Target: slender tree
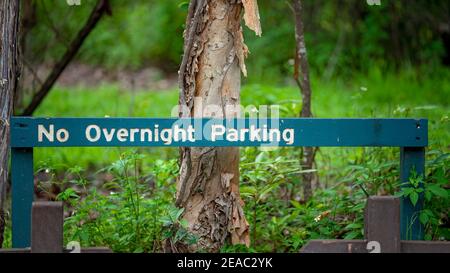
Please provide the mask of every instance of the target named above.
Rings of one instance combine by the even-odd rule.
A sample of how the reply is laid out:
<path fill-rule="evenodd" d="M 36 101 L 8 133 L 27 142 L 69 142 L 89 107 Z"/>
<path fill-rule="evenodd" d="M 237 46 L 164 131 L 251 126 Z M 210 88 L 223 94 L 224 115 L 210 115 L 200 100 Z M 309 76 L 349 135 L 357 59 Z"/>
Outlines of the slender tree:
<path fill-rule="evenodd" d="M 302 0 L 293 0 L 293 6 L 295 21 L 295 34 L 296 46 L 294 78 L 301 91 L 302 99 L 302 106 L 300 116 L 305 118 L 312 117 L 311 104 L 311 94 L 312 92 L 310 82 L 308 58 L 304 34 L 304 28 L 302 14 Z M 314 147 L 304 147 L 301 160 L 301 167 L 305 170 L 311 170 L 313 166 L 315 154 L 315 150 Z M 307 200 L 312 196 L 313 188 L 312 188 L 314 173 L 310 172 L 304 172 L 302 175 L 302 179 L 304 190 L 304 199 Z"/>
<path fill-rule="evenodd" d="M 19 67 L 19 43 L 18 41 L 19 37 L 18 33 L 19 23 L 19 0 L 2 0 L 0 8 L 0 50 L 1 54 L 0 65 L 1 76 L 0 81 L 0 248 L 3 244 L 3 238 L 5 223 L 5 204 L 8 173 L 9 143 L 9 133 L 10 129 L 9 120 L 12 113 L 14 97 L 20 72 Z"/>
<path fill-rule="evenodd" d="M 179 103 L 189 111 L 180 111 L 180 117 L 204 117 L 209 116 L 236 117 L 238 112 L 223 113 L 222 110 L 203 113 L 205 109 L 213 105 L 217 106 L 221 109 L 227 105 L 234 106 L 240 104 L 240 73 L 247 74 L 244 61 L 249 51 L 244 43 L 241 22 L 241 14 L 244 9 L 244 23 L 257 34 L 261 35 L 257 0 L 191 0 L 186 23 L 184 53 L 179 73 L 180 94 Z M 171 245 L 171 251 L 196 251 L 201 249 L 213 252 L 218 251 L 228 238 L 234 244 L 249 244 L 249 226 L 243 212 L 243 202 L 240 197 L 239 188 L 239 149 L 218 147 L 191 148 L 183 147 L 180 151 L 180 172 L 177 184 L 177 195 L 176 204 L 184 209 L 183 217 L 188 223 L 188 229 L 198 237 L 198 244 L 184 249 Z"/>

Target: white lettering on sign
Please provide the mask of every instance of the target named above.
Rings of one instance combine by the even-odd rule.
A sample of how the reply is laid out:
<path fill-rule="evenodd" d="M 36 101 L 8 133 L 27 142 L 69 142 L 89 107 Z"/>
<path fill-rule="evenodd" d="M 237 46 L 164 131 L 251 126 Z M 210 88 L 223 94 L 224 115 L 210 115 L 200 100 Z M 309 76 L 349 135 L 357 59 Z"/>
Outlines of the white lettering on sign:
<path fill-rule="evenodd" d="M 252 142 L 268 142 L 266 141 L 275 142 L 280 142 L 282 138 L 282 140 L 286 142 L 286 144 L 291 145 L 294 143 L 294 129 L 286 129 L 281 132 L 279 129 L 271 128 L 269 130 L 265 124 L 262 129 L 252 125 L 249 129 L 247 128 L 236 129 L 232 128 L 227 128 L 222 125 L 211 125 L 211 140 L 214 141 L 218 139 L 223 139 L 224 135 L 227 141 L 233 142 L 240 141 L 244 141 L 248 140 Z"/>
<path fill-rule="evenodd" d="M 43 136 L 44 134 L 48 141 L 53 142 L 54 140 L 54 125 L 50 125 L 49 128 L 50 131 L 47 131 L 45 127 L 42 125 L 38 125 L 38 142 L 42 142 L 43 140 Z"/>
<path fill-rule="evenodd" d="M 128 135 L 128 130 L 123 128 L 122 128 L 117 131 L 117 138 L 120 142 L 124 142 L 127 141 L 128 136 L 129 134 Z"/>
<path fill-rule="evenodd" d="M 55 136 L 55 132 L 54 125 L 50 123 L 48 130 L 46 129 L 44 125 L 38 125 L 38 142 L 43 142 L 45 137 L 47 141 L 52 142 L 54 142 Z M 69 138 L 69 133 L 66 129 L 62 128 L 56 131 L 56 138 L 58 142 L 62 142 L 62 143 L 66 142 Z"/>
<path fill-rule="evenodd" d="M 68 140 L 69 136 L 69 132 L 65 129 L 58 129 L 56 133 L 56 137 L 59 142 L 66 142 Z"/>
<path fill-rule="evenodd" d="M 139 129 L 133 128 L 134 129 L 130 129 L 130 141 L 133 142 L 135 141 L 135 134 L 139 132 Z"/>
<path fill-rule="evenodd" d="M 223 136 L 225 132 L 225 127 L 222 125 L 212 125 L 212 129 L 211 138 L 212 141 L 216 141 L 216 138 L 219 136 Z"/>
<path fill-rule="evenodd" d="M 95 142 L 99 140 L 101 136 L 101 131 L 99 126 L 95 125 L 89 125 L 86 129 L 85 133 L 86 137 L 87 140 L 91 142 Z M 96 131 L 95 132 L 94 137 L 92 134 L 92 130 Z"/>
<path fill-rule="evenodd" d="M 236 128 L 227 126 L 220 124 L 203 125 L 203 134 L 196 135 L 196 128 L 192 125 L 174 125 L 169 128 L 161 128 L 157 123 L 151 128 L 105 128 L 95 124 L 86 125 L 84 136 L 86 141 L 93 142 L 161 142 L 165 145 L 170 145 L 174 142 L 192 142 L 205 140 L 214 142 L 216 141 L 239 142 L 259 142 L 263 145 L 268 142 L 276 146 L 278 142 L 283 142 L 288 145 L 293 145 L 295 139 L 294 135 L 295 131 L 291 128 L 279 129 L 281 128 L 270 128 L 266 125 L 259 126 L 251 125 L 247 128 Z M 56 128 L 54 124 L 44 125 L 40 124 L 37 126 L 38 132 L 38 142 L 56 142 L 64 143 L 68 141 L 70 137 L 69 129 L 61 128 Z"/>
<path fill-rule="evenodd" d="M 110 142 L 112 139 L 114 135 L 115 129 L 110 130 L 110 132 L 107 131 L 109 130 L 103 129 L 103 132 L 105 136 L 106 140 L 106 141 Z"/>
<path fill-rule="evenodd" d="M 132 129 L 123 128 L 115 129 L 101 128 L 97 125 L 93 124 L 86 127 L 85 134 L 86 139 L 91 142 L 96 142 L 101 140 L 102 138 L 108 142 L 114 141 L 114 139 L 120 142 L 124 142 L 128 141 L 133 142 L 137 141 L 144 142 L 149 142 L 153 141 L 157 142 L 161 140 L 164 144 L 169 145 L 174 141 L 179 141 L 184 142 L 188 141 L 193 142 L 195 141 L 195 130 L 192 125 L 189 125 L 187 129 L 181 128 L 177 124 L 172 128 L 168 128 L 160 130 L 158 124 L 155 125 L 153 130 L 146 128 L 130 128 Z"/>

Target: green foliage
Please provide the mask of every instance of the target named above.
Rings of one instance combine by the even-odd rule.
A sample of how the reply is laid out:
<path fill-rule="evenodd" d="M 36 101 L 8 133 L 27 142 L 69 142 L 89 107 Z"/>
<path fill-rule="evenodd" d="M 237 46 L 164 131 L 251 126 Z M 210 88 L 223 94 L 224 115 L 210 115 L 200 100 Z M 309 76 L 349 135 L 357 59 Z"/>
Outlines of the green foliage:
<path fill-rule="evenodd" d="M 441 59 L 446 53 L 440 30 L 442 22 L 448 21 L 449 4 L 444 1 L 435 1 L 431 3 L 420 1 L 388 1 L 379 6 L 370 6 L 360 0 L 346 1 L 304 1 L 304 22 L 309 60 L 313 73 L 321 76 L 327 74 L 351 77 L 355 71 L 370 73 L 375 66 L 384 70 L 401 66 L 412 66 L 421 67 L 431 73 L 441 64 Z M 187 0 L 136 0 L 132 1 L 118 0 L 111 0 L 113 15 L 104 17 L 86 40 L 76 60 L 109 68 L 126 68 L 138 69 L 150 64 L 155 64 L 171 72 L 176 72 L 182 55 L 184 26 L 187 13 Z M 288 1 L 260 1 L 259 5 L 263 33 L 262 37 L 256 37 L 248 28 L 244 27 L 246 41 L 252 54 L 247 61 L 250 82 L 283 82 L 287 75 L 292 75 L 295 48 L 294 31 L 294 19 Z M 36 25 L 27 37 L 27 57 L 30 63 L 37 63 L 54 61 L 60 57 L 68 44 L 85 22 L 96 1 L 85 1 L 79 6 L 69 6 L 63 1 L 44 0 L 36 1 L 37 7 Z"/>
<path fill-rule="evenodd" d="M 186 14 L 186 9 L 178 6 L 179 0 L 150 1 L 142 0 L 127 1 L 121 0 L 110 0 L 113 16 L 104 16 L 82 46 L 79 60 L 85 62 L 110 68 L 126 67 L 131 68 L 137 68 L 150 63 L 166 66 L 168 61 L 171 69 L 175 68 L 182 52 L 182 40 L 183 26 Z M 37 11 L 37 24 L 26 38 L 30 49 L 26 52 L 32 62 L 37 62 L 55 60 L 61 57 L 67 46 L 86 21 L 92 9 L 97 1 L 84 1 L 78 6 L 70 6 L 64 1 L 43 0 L 36 3 Z M 44 53 L 36 56 L 36 52 Z"/>
<path fill-rule="evenodd" d="M 96 181 L 89 181 L 79 176 L 81 169 L 75 168 L 69 171 L 60 183 L 67 188 L 56 198 L 65 202 L 68 208 L 69 217 L 65 219 L 65 241 L 79 241 L 82 246 L 97 246 L 102 245 L 111 247 L 115 252 L 148 252 L 161 251 L 163 240 L 174 235 L 176 240 L 182 240 L 192 244 L 193 238 L 187 231 L 183 222 L 179 218 L 182 211 L 173 207 L 174 186 L 173 180 L 178 171 L 176 161 L 172 160 L 164 162 L 160 160 L 155 162 L 154 166 L 147 171 L 143 163 L 144 157 L 140 154 L 133 152 L 122 154 L 121 158 L 110 166 L 99 171 L 98 174 L 109 174 L 103 183 Z"/>
<path fill-rule="evenodd" d="M 423 175 L 417 175 L 414 170 L 408 184 L 402 188 L 396 195 L 401 196 L 409 199 L 415 207 L 420 199 L 423 199 L 423 208 L 418 216 L 420 221 L 425 227 L 425 239 L 430 240 L 450 240 L 449 218 L 450 198 L 450 172 L 448 168 L 450 161 L 450 154 L 446 153 L 444 154 L 438 151 L 431 151 L 428 153 L 434 155 L 426 163 L 426 176 L 424 179 Z"/>
<path fill-rule="evenodd" d="M 162 217 L 160 220 L 163 224 L 163 226 L 166 230 L 163 235 L 163 239 L 171 239 L 171 242 L 174 244 L 181 242 L 181 243 L 190 245 L 191 244 L 196 244 L 197 240 L 196 236 L 188 232 L 188 224 L 186 220 L 180 218 L 184 210 L 185 209 L 172 208 L 168 211 L 168 215 Z"/>
<path fill-rule="evenodd" d="M 301 181 L 299 177 L 300 171 L 298 161 L 299 153 L 287 148 L 279 148 L 268 151 L 257 148 L 245 148 L 241 160 L 241 195 L 246 204 L 245 211 L 251 227 L 251 233 L 252 243 L 250 251 L 265 252 L 297 252 L 308 239 L 329 238 L 363 238 L 362 217 L 365 204 L 365 195 L 357 188 L 353 188 L 351 184 L 340 184 L 330 188 L 317 190 L 309 202 L 300 202 L 301 198 L 299 192 Z M 227 246 L 222 250 L 228 252 L 237 250 L 242 251 L 242 246 L 235 247 Z"/>
<path fill-rule="evenodd" d="M 242 245 L 223 247 L 222 252 L 297 252 L 309 239 L 358 239 L 363 237 L 363 210 L 367 196 L 395 194 L 408 198 L 416 207 L 423 199 L 424 207 L 417 217 L 424 224 L 427 240 L 449 240 L 449 188 L 450 98 L 450 71 L 440 66 L 442 58 L 446 52 L 439 29 L 441 23 L 448 20 L 449 3 L 445 1 L 389 1 L 379 6 L 370 6 L 360 0 L 345 1 L 304 1 L 304 19 L 313 93 L 312 110 L 316 117 L 425 117 L 429 119 L 429 141 L 425 176 L 413 175 L 409 182 L 412 186 L 399 185 L 398 148 L 321 148 L 317 154 L 317 164 L 312 171 L 317 173 L 319 186 L 311 200 L 302 202 L 299 160 L 300 150 L 283 148 L 271 149 L 241 148 L 241 195 L 245 203 L 244 211 L 251 227 L 252 245 L 248 248 Z M 46 177 L 46 181 L 39 181 L 38 189 L 51 195 L 50 183 L 63 189 L 55 198 L 66 203 L 65 241 L 77 240 L 84 246 L 108 246 L 119 252 L 153 252 L 162 250 L 164 240 L 170 238 L 172 242 L 194 243 L 196 238 L 187 232 L 186 224 L 180 217 L 183 211 L 174 207 L 175 179 L 178 172 L 176 148 L 158 148 L 133 150 L 121 148 L 40 148 L 35 151 L 36 178 Z M 169 72 L 176 72 L 182 55 L 183 35 L 188 0 L 111 0 L 113 15 L 104 17 L 86 40 L 77 56 L 77 61 L 111 69 L 138 69 L 148 65 L 155 65 Z M 259 1 L 263 36 L 258 38 L 244 26 L 245 39 L 251 53 L 247 61 L 249 77 L 243 80 L 242 105 L 280 104 L 282 117 L 298 116 L 301 106 L 299 90 L 290 79 L 293 72 L 293 58 L 295 49 L 293 16 L 287 1 Z M 110 84 L 93 88 L 71 88 L 55 87 L 37 111 L 36 116 L 52 116 L 69 117 L 94 116 L 168 117 L 178 98 L 178 91 L 141 90 L 131 93 Z M 82 1 L 82 6 L 68 6 L 65 1 L 37 0 L 37 23 L 26 38 L 25 58 L 31 63 L 48 65 L 58 60 L 87 18 L 96 0 Z M 4 243 L 11 247 L 10 220 Z"/>
<path fill-rule="evenodd" d="M 309 239 L 362 239 L 363 211 L 367 195 L 391 195 L 399 192 L 399 150 L 395 148 L 321 148 L 317 153 L 315 171 L 319 177 L 319 186 L 310 202 L 302 202 L 298 149 L 281 148 L 273 149 L 241 148 L 241 195 L 245 202 L 245 214 L 250 224 L 251 247 L 225 245 L 222 252 L 297 252 Z M 195 239 L 186 233 L 183 221 L 178 217 L 180 210 L 174 207 L 175 177 L 178 171 L 176 149 L 138 149 L 137 154 L 126 149 L 106 148 L 74 148 L 56 149 L 40 148 L 35 151 L 37 174 L 45 173 L 50 181 L 59 185 L 64 190 L 57 198 L 65 201 L 67 205 L 65 227 L 66 241 L 77 240 L 83 246 L 106 245 L 117 251 L 161 251 L 161 243 L 166 237 L 192 243 Z M 424 177 L 413 177 L 412 182 L 423 187 L 424 209 L 417 217 L 426 226 L 426 240 L 449 239 L 448 216 L 449 162 L 448 149 L 450 126 L 449 114 L 450 79 L 448 70 L 441 70 L 437 75 L 423 75 L 407 69 L 399 74 L 392 74 L 375 69 L 368 75 L 355 74 L 351 81 L 333 80 L 325 83 L 313 77 L 313 113 L 319 117 L 425 117 L 429 119 L 429 147 L 426 154 L 426 173 Z M 39 109 L 36 116 L 128 116 L 167 117 L 177 101 L 177 91 L 150 92 L 142 91 L 131 94 L 112 86 L 103 86 L 97 89 L 85 88 L 55 88 Z M 242 105 L 281 104 L 281 115 L 287 117 L 297 116 L 301 108 L 298 88 L 290 86 L 279 87 L 261 84 L 246 84 L 242 91 Z M 46 188 L 42 181 L 40 188 Z"/>
<path fill-rule="evenodd" d="M 420 195 L 424 192 L 423 185 L 423 175 L 418 175 L 416 171 L 415 170 L 411 171 L 411 175 L 408 182 L 402 183 L 404 185 L 408 185 L 400 190 L 402 191 L 397 195 L 407 198 L 409 197 L 409 199 L 413 206 L 417 206 L 416 205 L 419 199 L 419 195 Z"/>

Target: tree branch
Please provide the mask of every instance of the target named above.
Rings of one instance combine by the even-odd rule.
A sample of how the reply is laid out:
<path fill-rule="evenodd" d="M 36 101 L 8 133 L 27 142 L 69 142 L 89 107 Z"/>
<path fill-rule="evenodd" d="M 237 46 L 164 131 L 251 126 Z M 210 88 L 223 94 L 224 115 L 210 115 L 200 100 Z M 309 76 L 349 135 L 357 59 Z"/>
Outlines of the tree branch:
<path fill-rule="evenodd" d="M 105 13 L 111 16 L 111 10 L 109 0 L 98 0 L 97 4 L 91 13 L 88 20 L 84 26 L 78 33 L 74 40 L 73 40 L 63 56 L 55 65 L 51 72 L 46 79 L 42 85 L 39 90 L 33 97 L 29 105 L 25 109 L 21 115 L 26 116 L 31 116 L 50 91 L 53 86 L 59 77 L 70 62 L 76 55 L 83 43 L 87 37 L 95 27 L 98 22 Z"/>
<path fill-rule="evenodd" d="M 295 32 L 296 48 L 294 74 L 294 78 L 301 91 L 302 101 L 302 108 L 300 114 L 301 117 L 312 117 L 311 104 L 311 89 L 309 73 L 309 68 L 304 33 L 304 28 L 302 14 L 302 0 L 293 0 L 293 8 L 295 20 Z M 302 150 L 301 165 L 301 169 L 306 170 L 312 169 L 315 155 L 315 149 L 312 147 L 306 147 Z M 304 198 L 306 202 L 312 195 L 312 185 L 314 177 L 314 173 L 302 173 L 302 179 L 304 190 Z"/>

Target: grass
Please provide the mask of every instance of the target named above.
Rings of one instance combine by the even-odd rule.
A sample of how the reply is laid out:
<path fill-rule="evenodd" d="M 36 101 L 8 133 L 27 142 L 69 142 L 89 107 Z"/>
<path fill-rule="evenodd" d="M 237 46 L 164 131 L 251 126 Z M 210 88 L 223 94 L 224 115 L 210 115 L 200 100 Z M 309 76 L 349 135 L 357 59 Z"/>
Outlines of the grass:
<path fill-rule="evenodd" d="M 169 117 L 171 108 L 177 102 L 177 94 L 175 90 L 171 90 L 159 92 L 144 91 L 132 92 L 127 92 L 111 85 L 103 85 L 95 89 L 85 88 L 66 88 L 56 87 L 37 111 L 35 116 L 48 117 L 162 117 Z M 45 148 L 37 149 L 36 154 L 36 161 L 38 166 L 47 165 L 57 169 L 63 169 L 69 166 L 79 165 L 89 169 L 95 169 L 109 164 L 117 159 L 127 149 L 118 147 L 114 148 L 94 148 Z M 138 150 L 149 154 L 156 158 L 167 158 L 174 155 L 175 149 L 167 148 L 142 148 Z"/>

